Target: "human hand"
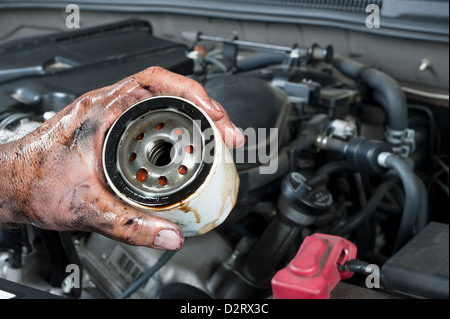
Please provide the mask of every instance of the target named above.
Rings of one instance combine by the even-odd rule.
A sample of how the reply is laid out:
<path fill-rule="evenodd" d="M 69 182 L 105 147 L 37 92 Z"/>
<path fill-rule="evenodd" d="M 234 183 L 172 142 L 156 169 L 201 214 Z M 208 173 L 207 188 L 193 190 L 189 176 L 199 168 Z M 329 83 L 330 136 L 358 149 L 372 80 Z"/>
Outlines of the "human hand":
<path fill-rule="evenodd" d="M 151 67 L 110 86 L 89 92 L 80 97 L 63 109 L 37 129 L 19 140 L 0 146 L 0 187 L 3 191 L 0 195 L 0 222 L 5 223 L 31 223 L 39 228 L 62 231 L 94 231 L 116 240 L 130 244 L 162 249 L 177 250 L 184 245 L 184 237 L 178 226 L 171 222 L 146 215 L 125 204 L 108 190 L 102 166 L 102 149 L 106 133 L 115 120 L 129 107 L 143 99 L 159 95 L 171 95 L 186 98 L 200 107 L 212 118 L 228 146 L 239 147 L 245 142 L 243 135 L 231 122 L 225 111 L 220 104 L 209 98 L 202 86 L 193 80 L 157 67 Z"/>

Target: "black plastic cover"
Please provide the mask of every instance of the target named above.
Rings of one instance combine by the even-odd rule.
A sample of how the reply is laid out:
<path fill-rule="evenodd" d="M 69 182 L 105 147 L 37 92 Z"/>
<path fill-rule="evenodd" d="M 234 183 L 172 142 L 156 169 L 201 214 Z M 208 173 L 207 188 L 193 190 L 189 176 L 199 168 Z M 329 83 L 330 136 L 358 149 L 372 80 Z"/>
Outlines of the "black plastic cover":
<path fill-rule="evenodd" d="M 192 73 L 192 61 L 186 57 L 186 46 L 152 36 L 152 27 L 148 22 L 139 20 L 128 20 L 122 22 L 76 31 L 24 39 L 0 45 L 0 110 L 11 109 L 28 112 L 32 111 L 36 114 L 41 114 L 47 111 L 58 111 L 77 97 L 91 90 L 113 84 L 126 77 L 152 66 L 160 66 L 184 75 Z"/>
<path fill-rule="evenodd" d="M 240 171 L 261 165 L 260 160 L 260 154 L 269 156 L 270 152 L 270 147 L 271 129 L 276 129 L 278 133 L 278 149 L 282 146 L 284 134 L 287 132 L 287 122 L 290 109 L 290 104 L 286 96 L 281 90 L 277 89 L 264 80 L 249 76 L 233 75 L 231 76 L 224 76 L 215 78 L 206 82 L 205 88 L 209 95 L 223 105 L 233 123 L 246 133 L 251 132 L 246 129 L 254 130 L 256 134 L 256 139 L 250 139 L 251 134 L 246 135 L 246 142 L 244 146 L 245 154 L 242 160 L 234 157 L 238 171 Z M 256 156 L 255 160 L 247 155 L 252 152 Z"/>
<path fill-rule="evenodd" d="M 449 298 L 449 225 L 435 222 L 431 222 L 426 228 L 408 243 L 383 265 L 382 272 L 387 282 L 394 292 L 411 296 L 425 298 Z"/>

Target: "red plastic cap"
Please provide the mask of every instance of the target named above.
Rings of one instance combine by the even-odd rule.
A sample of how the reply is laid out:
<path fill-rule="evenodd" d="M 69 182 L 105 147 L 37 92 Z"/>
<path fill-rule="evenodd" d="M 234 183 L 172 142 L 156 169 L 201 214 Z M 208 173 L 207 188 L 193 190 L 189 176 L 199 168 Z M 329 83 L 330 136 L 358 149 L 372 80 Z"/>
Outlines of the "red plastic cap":
<path fill-rule="evenodd" d="M 356 258 L 357 247 L 351 242 L 341 237 L 323 234 L 314 234 L 306 238 L 294 258 L 287 267 L 281 270 L 273 277 L 272 281 L 273 299 L 326 299 L 330 297 L 330 293 L 340 280 L 349 278 L 354 274 L 351 272 L 341 272 L 337 269 L 337 265 L 341 265 L 347 261 Z"/>

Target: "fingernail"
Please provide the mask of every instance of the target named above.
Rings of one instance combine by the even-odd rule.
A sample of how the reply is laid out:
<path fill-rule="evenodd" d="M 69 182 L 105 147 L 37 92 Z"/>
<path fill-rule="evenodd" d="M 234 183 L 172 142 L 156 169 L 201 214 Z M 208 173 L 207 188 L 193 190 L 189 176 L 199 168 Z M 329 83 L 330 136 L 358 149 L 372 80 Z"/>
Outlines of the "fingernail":
<path fill-rule="evenodd" d="M 232 122 L 232 127 L 227 127 L 225 130 L 225 139 L 229 147 L 237 148 L 242 147 L 245 143 L 245 138 L 240 129 L 238 129 Z"/>
<path fill-rule="evenodd" d="M 213 99 L 210 99 L 211 103 L 216 111 L 221 112 L 219 113 L 223 113 L 222 109 L 221 108 L 217 102 Z"/>
<path fill-rule="evenodd" d="M 234 148 L 238 148 L 242 147 L 245 143 L 245 137 L 243 135 L 239 135 L 241 136 L 237 138 L 236 141 L 236 146 L 235 144 Z"/>
<path fill-rule="evenodd" d="M 243 135 L 241 130 L 234 125 L 234 122 L 233 124 L 234 130 L 234 134 L 236 138 L 235 144 L 235 148 L 237 148 L 242 147 L 245 143 L 245 139 L 244 135 Z"/>
<path fill-rule="evenodd" d="M 178 250 L 182 247 L 184 242 L 184 238 L 177 232 L 173 230 L 168 229 L 164 229 L 159 232 L 155 238 L 153 243 L 156 248 L 171 250 Z"/>

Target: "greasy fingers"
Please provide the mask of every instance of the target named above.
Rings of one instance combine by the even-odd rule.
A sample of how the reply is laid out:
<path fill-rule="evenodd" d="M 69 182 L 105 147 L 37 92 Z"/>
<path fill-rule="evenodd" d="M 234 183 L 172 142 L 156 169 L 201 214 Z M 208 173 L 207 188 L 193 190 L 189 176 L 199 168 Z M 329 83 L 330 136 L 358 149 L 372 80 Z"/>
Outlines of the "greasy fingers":
<path fill-rule="evenodd" d="M 150 91 L 153 95 L 171 95 L 185 98 L 193 102 L 203 109 L 211 118 L 214 121 L 220 120 L 224 114 L 223 108 L 218 105 L 213 104 L 205 90 L 197 81 L 175 73 L 171 72 L 160 67 L 151 67 L 133 76 L 134 79 L 142 86 Z"/>
<path fill-rule="evenodd" d="M 177 225 L 169 221 L 143 214 L 136 210 L 128 206 L 123 205 L 122 202 L 106 191 L 101 195 L 99 209 L 88 222 L 88 226 L 90 230 L 100 233 L 112 239 L 132 245 L 139 246 L 145 246 L 158 249 L 175 250 L 181 249 L 184 243 L 185 239 L 183 234 Z"/>
<path fill-rule="evenodd" d="M 231 121 L 228 115 L 222 105 L 213 99 L 209 97 L 206 91 L 199 83 L 194 80 L 158 67 L 151 67 L 135 75 L 134 78 L 143 86 L 149 90 L 155 95 L 172 95 L 185 98 L 193 102 L 204 110 L 211 118 L 219 129 L 226 143 L 230 147 L 241 147 L 245 141 L 243 134 L 235 126 Z"/>
<path fill-rule="evenodd" d="M 220 132 L 224 140 L 228 147 L 233 148 L 237 148 L 242 147 L 245 143 L 245 138 L 241 130 L 236 127 L 231 121 L 228 115 L 221 105 L 220 107 L 223 109 L 224 114 L 223 118 L 215 122 L 216 126 Z M 212 102 L 220 105 L 216 100 L 211 99 Z"/>
<path fill-rule="evenodd" d="M 237 130 L 231 121 L 222 105 L 209 97 L 201 84 L 194 80 L 184 76 L 171 72 L 160 67 L 151 67 L 136 74 L 126 78 L 114 85 L 88 93 L 84 96 L 84 100 L 89 104 L 101 105 L 102 109 L 107 111 L 105 126 L 110 127 L 117 117 L 129 107 L 141 100 L 154 96 L 166 95 L 182 97 L 191 101 L 203 109 L 207 114 L 217 125 L 226 143 L 230 147 L 241 147 L 245 141 L 244 137 L 239 130 Z"/>

